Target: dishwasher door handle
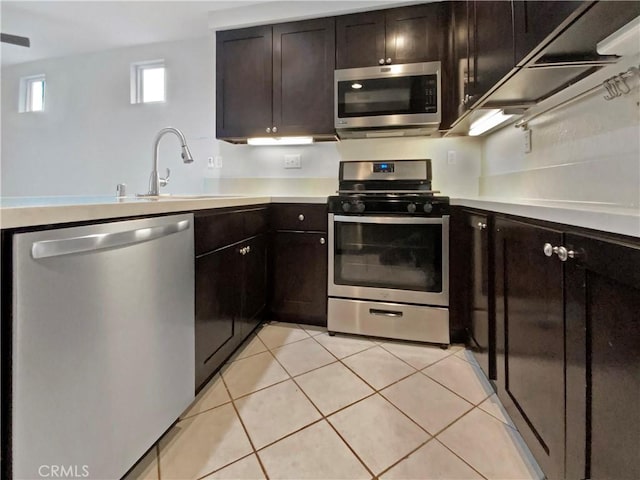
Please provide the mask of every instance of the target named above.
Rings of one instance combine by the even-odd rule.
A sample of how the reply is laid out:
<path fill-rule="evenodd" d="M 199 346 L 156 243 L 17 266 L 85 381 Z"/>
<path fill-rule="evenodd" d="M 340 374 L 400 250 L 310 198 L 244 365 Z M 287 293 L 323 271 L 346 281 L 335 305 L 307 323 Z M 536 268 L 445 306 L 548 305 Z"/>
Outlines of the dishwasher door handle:
<path fill-rule="evenodd" d="M 96 234 L 61 239 L 37 241 L 32 244 L 31 252 L 34 259 L 38 259 L 110 249 L 127 246 L 152 240 L 185 230 L 190 227 L 190 220 L 182 220 L 175 223 L 120 232 Z"/>

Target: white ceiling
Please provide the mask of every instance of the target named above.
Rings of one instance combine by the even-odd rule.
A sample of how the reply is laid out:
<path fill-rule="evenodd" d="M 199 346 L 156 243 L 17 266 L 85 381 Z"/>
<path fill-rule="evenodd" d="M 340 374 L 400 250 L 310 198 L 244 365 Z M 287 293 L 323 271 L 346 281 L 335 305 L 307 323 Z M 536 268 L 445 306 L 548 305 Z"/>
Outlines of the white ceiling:
<path fill-rule="evenodd" d="M 3 66 L 42 59 L 104 50 L 122 47 L 204 36 L 212 30 L 309 18 L 415 3 L 411 1 L 365 0 L 284 1 L 264 0 L 245 1 L 241 0 L 228 1 L 48 1 L 0 1 L 0 23 L 2 33 L 29 37 L 32 45 L 28 48 L 2 43 L 0 52 Z"/>

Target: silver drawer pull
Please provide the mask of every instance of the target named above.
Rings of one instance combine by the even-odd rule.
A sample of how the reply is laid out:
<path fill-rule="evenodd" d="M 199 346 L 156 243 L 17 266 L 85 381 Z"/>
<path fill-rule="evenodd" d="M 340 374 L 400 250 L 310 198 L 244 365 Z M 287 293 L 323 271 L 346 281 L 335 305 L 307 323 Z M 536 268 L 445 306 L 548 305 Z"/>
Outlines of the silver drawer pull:
<path fill-rule="evenodd" d="M 368 310 L 371 315 L 383 316 L 392 317 L 401 317 L 403 316 L 403 312 L 399 311 L 394 311 L 378 309 L 372 309 L 374 308 Z"/>
<path fill-rule="evenodd" d="M 303 214 L 299 214 L 298 216 L 298 220 L 300 221 L 304 221 L 305 218 Z"/>

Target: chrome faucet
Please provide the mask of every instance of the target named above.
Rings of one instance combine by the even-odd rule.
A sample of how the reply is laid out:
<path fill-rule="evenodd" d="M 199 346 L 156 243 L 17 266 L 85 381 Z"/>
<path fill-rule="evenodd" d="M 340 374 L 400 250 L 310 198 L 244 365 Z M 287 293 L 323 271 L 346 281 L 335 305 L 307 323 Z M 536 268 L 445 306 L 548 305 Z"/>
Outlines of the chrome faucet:
<path fill-rule="evenodd" d="M 167 185 L 170 174 L 170 169 L 166 168 L 166 177 L 160 177 L 158 171 L 159 143 L 164 134 L 171 132 L 178 136 L 181 143 L 181 156 L 184 163 L 187 164 L 193 162 L 193 158 L 187 144 L 184 134 L 178 129 L 171 127 L 165 127 L 159 131 L 154 142 L 154 149 L 152 169 L 149 182 L 149 192 L 145 196 L 159 196 L 159 187 Z"/>

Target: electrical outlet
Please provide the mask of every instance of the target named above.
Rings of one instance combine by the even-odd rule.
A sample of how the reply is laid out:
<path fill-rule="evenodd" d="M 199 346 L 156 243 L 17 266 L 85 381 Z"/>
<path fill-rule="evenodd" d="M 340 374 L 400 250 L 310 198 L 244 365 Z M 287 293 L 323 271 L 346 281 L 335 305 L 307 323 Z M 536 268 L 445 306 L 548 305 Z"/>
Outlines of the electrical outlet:
<path fill-rule="evenodd" d="M 447 160 L 449 165 L 455 165 L 457 161 L 456 155 L 456 151 L 448 151 L 447 154 Z"/>
<path fill-rule="evenodd" d="M 213 169 L 215 164 L 214 163 L 214 158 L 212 157 L 208 157 L 207 162 L 207 168 L 209 169 Z"/>
<path fill-rule="evenodd" d="M 223 163 L 222 164 L 223 159 L 222 156 L 215 156 L 214 159 L 214 168 L 220 169 L 221 167 L 222 169 Z"/>
<path fill-rule="evenodd" d="M 523 131 L 524 135 L 524 152 L 529 154 L 532 150 L 532 130 L 527 129 Z"/>
<path fill-rule="evenodd" d="M 292 154 L 288 155 L 284 155 L 284 168 L 287 169 L 300 169 L 301 167 L 301 155 L 299 154 Z"/>

